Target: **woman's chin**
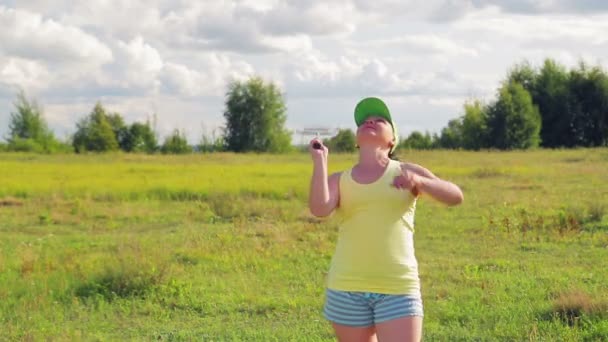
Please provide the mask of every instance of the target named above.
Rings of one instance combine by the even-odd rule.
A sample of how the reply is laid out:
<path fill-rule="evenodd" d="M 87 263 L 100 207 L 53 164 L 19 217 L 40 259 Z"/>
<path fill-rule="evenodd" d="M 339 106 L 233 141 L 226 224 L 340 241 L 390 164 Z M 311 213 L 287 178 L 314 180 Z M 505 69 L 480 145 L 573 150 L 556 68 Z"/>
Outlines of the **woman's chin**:
<path fill-rule="evenodd" d="M 357 140 L 378 140 L 378 135 L 376 131 L 372 130 L 363 130 L 358 133 Z"/>
<path fill-rule="evenodd" d="M 375 147 L 384 146 L 388 144 L 388 142 L 382 140 L 377 137 L 366 137 L 366 139 L 358 139 L 357 141 L 357 145 L 361 147 Z"/>

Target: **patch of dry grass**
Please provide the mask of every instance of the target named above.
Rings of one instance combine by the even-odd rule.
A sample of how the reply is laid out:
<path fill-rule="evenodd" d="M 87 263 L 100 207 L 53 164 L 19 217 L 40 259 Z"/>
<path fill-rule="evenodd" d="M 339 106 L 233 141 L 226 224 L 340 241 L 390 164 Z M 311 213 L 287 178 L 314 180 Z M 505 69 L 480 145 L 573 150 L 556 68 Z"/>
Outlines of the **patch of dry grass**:
<path fill-rule="evenodd" d="M 556 317 L 557 317 L 569 325 L 572 326 L 576 325 L 583 315 L 592 316 L 604 316 L 608 315 L 608 302 L 597 299 L 580 290 L 573 290 L 559 293 L 553 301 L 553 305 L 551 314 Z"/>

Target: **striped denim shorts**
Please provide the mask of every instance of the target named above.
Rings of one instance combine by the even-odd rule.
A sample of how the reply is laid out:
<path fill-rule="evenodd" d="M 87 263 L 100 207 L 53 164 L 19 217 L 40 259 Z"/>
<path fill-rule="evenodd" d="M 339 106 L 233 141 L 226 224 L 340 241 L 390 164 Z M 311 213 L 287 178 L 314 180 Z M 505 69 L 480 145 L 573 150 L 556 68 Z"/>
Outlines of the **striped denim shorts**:
<path fill-rule="evenodd" d="M 383 322 L 399 318 L 410 316 L 423 316 L 423 308 L 421 296 L 411 295 L 395 295 L 364 292 L 339 291 L 337 290 L 327 289 L 326 294 L 326 299 L 323 311 L 324 317 L 330 321 L 342 325 L 361 327 L 371 326 Z"/>

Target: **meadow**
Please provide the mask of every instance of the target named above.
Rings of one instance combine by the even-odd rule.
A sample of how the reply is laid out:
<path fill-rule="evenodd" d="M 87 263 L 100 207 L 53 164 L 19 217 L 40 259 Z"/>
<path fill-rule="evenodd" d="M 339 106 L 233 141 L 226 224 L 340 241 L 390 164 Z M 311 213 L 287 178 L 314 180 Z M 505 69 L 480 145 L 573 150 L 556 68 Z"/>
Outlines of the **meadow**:
<path fill-rule="evenodd" d="M 44 155 L 0 153 L 0 341 L 99 341 L 122 340 L 199 341 L 333 341 L 331 326 L 321 317 L 325 278 L 337 235 L 337 223 L 331 218 L 320 220 L 309 215 L 306 201 L 312 168 L 309 155 L 205 154 L 174 156 L 116 154 L 88 155 Z M 576 150 L 541 150 L 522 152 L 400 151 L 400 159 L 420 163 L 440 176 L 462 186 L 466 201 L 459 207 L 445 207 L 424 196 L 418 203 L 415 240 L 425 306 L 424 341 L 608 341 L 608 149 L 580 149 Z M 355 155 L 330 155 L 330 171 L 346 169 L 357 159 Z"/>

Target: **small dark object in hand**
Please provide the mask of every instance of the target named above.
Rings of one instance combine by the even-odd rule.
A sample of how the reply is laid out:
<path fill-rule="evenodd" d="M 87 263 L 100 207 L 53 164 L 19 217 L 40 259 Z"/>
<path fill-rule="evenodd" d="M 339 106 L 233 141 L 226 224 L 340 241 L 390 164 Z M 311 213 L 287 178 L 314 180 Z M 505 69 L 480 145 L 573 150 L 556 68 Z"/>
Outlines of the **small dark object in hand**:
<path fill-rule="evenodd" d="M 317 142 L 316 142 L 314 143 L 313 144 L 313 148 L 316 149 L 321 149 L 321 144 Z"/>

